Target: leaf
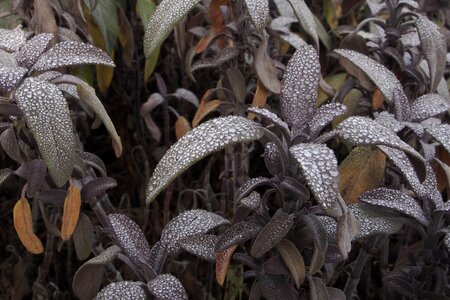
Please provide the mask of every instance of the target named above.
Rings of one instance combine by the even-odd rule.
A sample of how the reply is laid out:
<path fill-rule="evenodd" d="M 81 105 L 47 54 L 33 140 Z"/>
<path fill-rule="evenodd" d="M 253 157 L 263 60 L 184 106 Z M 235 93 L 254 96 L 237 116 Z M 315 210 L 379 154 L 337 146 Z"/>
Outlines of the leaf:
<path fill-rule="evenodd" d="M 90 255 L 91 251 L 94 241 L 94 237 L 93 226 L 88 216 L 82 213 L 81 213 L 76 227 L 73 236 L 75 250 L 78 260 L 85 260 Z"/>
<path fill-rule="evenodd" d="M 13 172 L 11 169 L 5 168 L 4 169 L 0 169 L 0 186 L 6 181 Z"/>
<path fill-rule="evenodd" d="M 217 68 L 221 66 L 221 65 L 230 61 L 236 58 L 237 58 L 240 53 L 240 52 L 237 48 L 233 47 L 227 47 L 223 49 L 213 58 L 207 58 L 201 59 L 195 62 L 191 67 L 191 72 L 193 72 L 197 70 L 208 68 Z"/>
<path fill-rule="evenodd" d="M 365 192 L 378 187 L 384 177 L 386 157 L 380 150 L 372 150 L 368 147 L 358 147 L 353 149 L 350 153 L 339 166 L 339 190 L 346 203 L 357 203 L 360 195 Z"/>
<path fill-rule="evenodd" d="M 280 276 L 265 274 L 257 274 L 260 276 L 257 276 L 262 293 L 265 299 L 274 299 L 293 300 L 298 299 L 298 295 L 296 295 L 296 291 L 292 285 L 286 280 L 284 276 Z"/>
<path fill-rule="evenodd" d="M 161 131 L 151 117 L 150 112 L 153 110 L 162 103 L 164 102 L 164 98 L 161 94 L 157 93 L 152 93 L 149 97 L 147 101 L 141 106 L 140 111 L 140 116 L 145 119 L 144 120 L 147 128 L 151 134 L 151 136 L 155 139 L 158 144 L 161 138 Z"/>
<path fill-rule="evenodd" d="M 151 280 L 147 285 L 150 292 L 154 295 L 156 299 L 161 300 L 170 300 L 174 299 L 187 300 L 188 297 L 184 288 L 178 279 L 174 276 L 170 274 L 161 274 L 163 275 L 158 275 L 155 279 Z"/>
<path fill-rule="evenodd" d="M 256 89 L 252 102 L 251 106 L 254 107 L 264 107 L 266 103 L 268 95 L 268 91 L 260 80 L 257 80 Z M 247 117 L 248 119 L 252 120 L 256 117 L 253 113 L 249 113 Z"/>
<path fill-rule="evenodd" d="M 229 223 L 229 221 L 218 215 L 201 209 L 195 209 L 193 210 L 189 210 L 182 213 L 168 223 L 162 231 L 160 242 L 165 244 L 169 254 L 174 254 L 180 251 L 180 241 L 187 237 L 200 234 L 203 234 L 221 225 Z"/>
<path fill-rule="evenodd" d="M 79 217 L 81 204 L 81 200 L 80 189 L 76 185 L 72 184 L 69 187 L 67 195 L 64 202 L 64 206 L 62 220 L 61 236 L 62 240 L 68 240 L 73 233 L 77 224 Z"/>
<path fill-rule="evenodd" d="M 192 126 L 195 127 L 210 113 L 217 109 L 222 103 L 220 100 L 213 100 L 206 102 L 206 100 L 202 99 L 194 117 L 192 121 Z"/>
<path fill-rule="evenodd" d="M 260 125 L 242 117 L 230 116 L 210 120 L 193 129 L 179 140 L 170 148 L 159 162 L 156 167 L 153 174 L 148 183 L 146 199 L 147 203 L 151 203 L 162 190 L 187 169 L 198 161 L 210 154 L 220 150 L 229 145 L 256 140 L 262 137 L 263 131 Z"/>
<path fill-rule="evenodd" d="M 333 151 L 323 144 L 308 144 L 304 143 L 293 146 L 289 150 L 294 159 L 297 161 L 302 172 L 306 179 L 308 185 L 317 201 L 326 214 L 335 217 L 340 217 L 343 215 L 343 211 L 337 199 L 339 192 L 338 193 L 339 175 L 337 161 Z"/>
<path fill-rule="evenodd" d="M 158 61 L 159 59 L 160 47 L 157 47 L 152 53 L 152 54 L 145 59 L 144 74 L 144 79 L 146 83 L 149 80 L 155 69 Z"/>
<path fill-rule="evenodd" d="M 240 103 L 244 103 L 245 102 L 246 94 L 246 84 L 245 79 L 242 73 L 239 69 L 238 67 L 232 67 L 228 69 L 227 69 L 226 73 L 226 77 L 225 77 L 231 87 L 231 89 L 233 93 L 236 98 Z"/>
<path fill-rule="evenodd" d="M 3 149 L 3 150 L 9 157 L 15 161 L 20 163 L 22 161 L 21 157 L 21 153 L 17 138 L 16 136 L 14 127 L 11 126 L 0 134 L 0 144 Z"/>
<path fill-rule="evenodd" d="M 365 193 L 360 196 L 360 201 L 366 203 L 377 206 L 390 208 L 394 211 L 411 217 L 419 222 L 424 226 L 428 226 L 429 222 L 422 209 L 415 199 L 400 191 L 391 189 L 383 188 L 378 188 Z"/>
<path fill-rule="evenodd" d="M 261 258 L 264 254 L 270 250 L 275 246 L 285 237 L 292 227 L 294 222 L 292 217 L 280 210 L 278 210 L 272 217 L 269 222 L 260 231 L 258 235 L 253 243 L 251 250 L 251 255 L 256 258 Z"/>
<path fill-rule="evenodd" d="M 14 52 L 18 50 L 25 42 L 26 40 L 25 36 L 25 32 L 21 29 L 21 26 L 18 26 L 18 27 L 12 30 L 11 30 L 0 28 L 0 36 L 2 37 L 0 40 L 0 49 L 2 49 L 9 52 Z"/>
<path fill-rule="evenodd" d="M 250 16 L 255 26 L 258 31 L 262 31 L 267 23 L 269 18 L 269 1 L 265 0 L 245 0 L 245 3 Z"/>
<path fill-rule="evenodd" d="M 288 0 L 292 7 L 294 12 L 303 28 L 309 36 L 313 39 L 315 47 L 318 51 L 319 47 L 319 42 L 318 35 L 316 29 L 316 24 L 314 20 L 314 16 L 307 5 L 304 0 Z"/>
<path fill-rule="evenodd" d="M 18 200 L 14 207 L 13 212 L 14 227 L 19 238 L 25 248 L 30 252 L 34 254 L 39 254 L 43 252 L 44 248 L 41 241 L 33 232 L 32 215 L 30 206 L 26 198 L 22 198 Z"/>
<path fill-rule="evenodd" d="M 64 41 L 57 44 L 41 55 L 33 67 L 33 71 L 43 71 L 50 70 L 62 67 L 85 64 L 98 64 L 115 67 L 114 63 L 106 53 L 99 49 L 89 44 L 73 41 Z"/>
<path fill-rule="evenodd" d="M 449 110 L 450 108 L 450 102 L 446 99 L 440 95 L 436 94 L 426 94 L 417 99 L 411 106 L 411 115 L 410 117 L 412 121 L 421 121 L 439 114 Z"/>
<path fill-rule="evenodd" d="M 241 222 L 234 224 L 222 233 L 219 237 L 216 243 L 215 248 L 216 253 L 225 251 L 233 246 L 241 244 L 257 236 L 261 229 L 261 226 L 251 222 Z"/>
<path fill-rule="evenodd" d="M 358 69 L 364 72 L 374 83 L 380 90 L 389 104 L 393 103 L 394 91 L 397 90 L 404 95 L 402 85 L 392 72 L 380 63 L 369 57 L 356 51 L 344 49 L 337 49 L 333 51 L 350 62 Z M 347 72 L 359 79 L 357 72 L 353 66 L 346 64 L 342 67 L 346 68 Z"/>
<path fill-rule="evenodd" d="M 267 168 L 272 175 L 276 175 L 282 172 L 281 163 L 281 159 L 279 151 L 277 147 L 274 143 L 270 142 L 265 145 L 264 154 L 264 161 Z"/>
<path fill-rule="evenodd" d="M 30 69 L 38 59 L 41 54 L 49 48 L 50 42 L 54 36 L 52 33 L 42 33 L 35 36 L 26 42 L 24 46 L 20 49 L 17 55 L 17 61 L 19 65 L 25 68 Z"/>
<path fill-rule="evenodd" d="M 437 125 L 426 127 L 426 131 L 444 147 L 449 154 L 450 152 L 450 124 L 441 124 Z"/>
<path fill-rule="evenodd" d="M 124 252 L 134 263 L 138 265 L 150 258 L 150 248 L 148 243 L 142 231 L 136 223 L 131 219 L 125 215 L 121 214 L 109 214 L 108 218 L 112 226 L 112 229 L 118 244 Z"/>
<path fill-rule="evenodd" d="M 96 197 L 103 196 L 106 190 L 113 188 L 117 186 L 117 183 L 115 179 L 107 177 L 103 177 L 101 178 L 97 178 L 92 180 L 85 184 L 84 185 L 81 191 L 82 198 L 86 201 L 90 201 L 96 198 Z"/>
<path fill-rule="evenodd" d="M 258 107 L 251 107 L 246 110 L 257 115 L 261 117 L 261 118 L 269 123 L 274 125 L 281 130 L 281 131 L 285 136 L 286 138 L 290 138 L 290 131 L 288 125 L 275 114 L 267 109 Z"/>
<path fill-rule="evenodd" d="M 18 106 L 23 113 L 26 121 L 33 134 L 41 154 L 45 160 L 51 176 L 55 183 L 58 187 L 63 186 L 71 173 L 74 165 L 75 149 L 72 123 L 68 107 L 65 99 L 61 93 L 55 85 L 29 77 L 25 79 L 16 92 L 15 96 Z"/>
<path fill-rule="evenodd" d="M 137 0 L 136 5 L 136 12 L 139 17 L 140 17 L 143 28 L 145 29 L 146 26 L 151 16 L 154 12 L 156 10 L 156 6 L 153 0 Z"/>
<path fill-rule="evenodd" d="M 25 75 L 28 71 L 27 69 L 20 67 L 0 67 L 0 91 L 5 92 L 11 92 L 17 85 Z"/>
<path fill-rule="evenodd" d="M 264 86 L 268 90 L 275 94 L 279 94 L 281 90 L 281 83 L 278 77 L 278 72 L 274 65 L 273 61 L 267 53 L 268 49 L 268 38 L 264 37 L 258 48 L 258 49 L 254 58 L 254 66 L 256 74 L 258 77 L 258 82 L 261 82 Z M 268 5 L 268 0 L 257 0 L 253 2 L 263 1 Z"/>
<path fill-rule="evenodd" d="M 216 253 L 216 279 L 219 285 L 222 286 L 224 284 L 227 272 L 230 262 L 232 256 L 234 252 L 237 247 L 237 245 L 235 245 L 221 252 Z"/>
<path fill-rule="evenodd" d="M 271 182 L 269 178 L 263 177 L 257 177 L 249 179 L 243 184 L 242 184 L 236 192 L 234 196 L 234 202 L 236 203 L 244 197 L 251 193 L 256 187 L 263 185 L 270 185 Z"/>
<path fill-rule="evenodd" d="M 281 111 L 284 118 L 290 126 L 300 127 L 311 119 L 315 111 L 315 106 L 317 98 L 320 75 L 320 67 L 318 54 L 312 46 L 307 45 L 296 50 L 287 65 L 281 85 L 281 92 L 280 99 Z"/>
<path fill-rule="evenodd" d="M 328 293 L 327 288 L 324 283 L 320 278 L 307 275 L 308 280 L 310 289 L 310 294 L 311 300 L 328 300 L 330 299 Z"/>
<path fill-rule="evenodd" d="M 297 248 L 293 243 L 288 240 L 284 239 L 277 245 L 277 249 L 280 253 L 281 257 L 291 273 L 294 280 L 295 285 L 298 289 L 305 279 L 306 274 L 305 273 L 305 266 L 303 258 Z"/>
<path fill-rule="evenodd" d="M 320 133 L 322 129 L 337 117 L 347 112 L 347 107 L 340 103 L 328 103 L 318 108 L 310 122 L 309 125 L 311 133 L 310 136 L 315 136 Z"/>
<path fill-rule="evenodd" d="M 205 260 L 211 261 L 215 261 L 216 257 L 215 256 L 215 245 L 218 239 L 217 235 L 205 234 L 200 234 L 198 235 L 188 236 L 180 241 L 180 245 L 182 249 L 196 256 Z"/>
<path fill-rule="evenodd" d="M 119 7 L 118 9 L 119 15 L 118 13 L 120 27 L 119 40 L 123 52 L 122 57 L 124 62 L 129 69 L 133 69 L 133 59 L 135 51 L 135 40 L 132 26 L 125 13 L 123 9 Z"/>
<path fill-rule="evenodd" d="M 420 15 L 416 20 L 416 25 L 422 47 L 422 52 L 428 64 L 430 76 L 430 92 L 434 92 L 442 78 L 445 70 L 447 51 L 447 44 L 444 35 L 440 31 L 438 26 L 431 21 L 425 16 Z"/>
<path fill-rule="evenodd" d="M 154 52 L 156 48 L 160 46 L 168 36 L 177 23 L 200 1 L 198 0 L 163 0 L 157 7 L 155 11 L 150 18 L 147 24 L 144 39 L 144 53 L 147 58 Z"/>
<path fill-rule="evenodd" d="M 179 116 L 175 124 L 175 129 L 177 140 L 178 140 L 188 133 L 192 128 L 191 127 L 189 122 L 185 117 L 181 116 Z"/>
<path fill-rule="evenodd" d="M 113 261 L 117 256 L 120 251 L 120 249 L 117 245 L 113 245 L 99 254 L 99 255 L 91 259 L 82 265 L 76 272 L 73 278 L 72 287 L 75 296 L 83 300 L 86 299 L 93 299 L 96 295 L 103 281 L 104 267 L 107 264 Z"/>
<path fill-rule="evenodd" d="M 113 282 L 109 284 L 100 291 L 93 300 L 108 300 L 112 299 L 133 300 L 143 300 L 147 299 L 145 291 L 141 285 L 144 283 L 140 282 L 124 281 L 120 281 L 118 282 Z"/>
<path fill-rule="evenodd" d="M 47 0 L 33 0 L 33 9 L 34 7 L 33 17 L 37 32 L 49 32 L 57 35 L 58 28 L 56 23 L 55 14 L 52 8 L 51 2 Z"/>
<path fill-rule="evenodd" d="M 35 195 L 39 190 L 45 180 L 45 176 L 47 172 L 47 168 L 44 161 L 41 159 L 35 159 L 31 161 L 30 162 L 28 166 L 27 179 L 27 197 L 31 198 L 35 196 Z"/>
<path fill-rule="evenodd" d="M 77 91 L 81 101 L 87 104 L 96 114 L 100 119 L 105 126 L 111 136 L 112 142 L 116 157 L 120 157 L 122 153 L 122 145 L 120 137 L 117 132 L 114 125 L 111 120 L 103 105 L 97 96 L 94 89 L 86 83 L 82 83 L 77 85 Z"/>

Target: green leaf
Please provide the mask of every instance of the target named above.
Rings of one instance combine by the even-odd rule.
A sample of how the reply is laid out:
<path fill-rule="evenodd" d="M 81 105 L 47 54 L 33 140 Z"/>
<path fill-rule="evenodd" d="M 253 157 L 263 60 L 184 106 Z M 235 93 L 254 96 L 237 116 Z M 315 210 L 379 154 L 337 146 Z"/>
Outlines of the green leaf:
<path fill-rule="evenodd" d="M 38 146 L 40 152 L 46 163 L 52 178 L 58 187 L 65 184 L 73 169 L 75 153 L 75 147 L 72 123 L 68 106 L 66 101 L 62 94 L 56 86 L 50 83 L 38 80 L 30 77 L 24 80 L 23 84 L 18 88 L 15 94 L 18 106 L 24 114 L 27 124 L 31 130 Z"/>
<path fill-rule="evenodd" d="M 139 16 L 140 17 L 143 28 L 146 29 L 147 24 L 151 16 L 152 16 L 156 9 L 156 5 L 154 4 L 153 0 L 137 0 L 136 5 L 136 12 Z"/>

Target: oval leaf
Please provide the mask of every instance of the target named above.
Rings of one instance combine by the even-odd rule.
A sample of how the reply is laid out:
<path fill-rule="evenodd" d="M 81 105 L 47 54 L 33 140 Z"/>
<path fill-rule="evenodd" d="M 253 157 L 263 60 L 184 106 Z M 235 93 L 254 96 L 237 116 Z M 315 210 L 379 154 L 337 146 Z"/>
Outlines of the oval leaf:
<path fill-rule="evenodd" d="M 211 261 L 215 261 L 215 251 L 214 251 L 216 243 L 218 239 L 217 235 L 205 234 L 198 234 L 200 235 L 189 236 L 185 238 L 180 241 L 180 245 L 182 249 L 196 256 L 205 260 Z"/>
<path fill-rule="evenodd" d="M 27 69 L 20 67 L 2 67 L 4 66 L 0 67 L 0 91 L 5 92 L 9 92 L 13 90 L 28 71 Z"/>
<path fill-rule="evenodd" d="M 310 35 L 314 42 L 316 49 L 319 49 L 319 40 L 316 28 L 316 24 L 314 20 L 314 16 L 310 10 L 307 4 L 302 0 L 288 0 L 292 7 L 294 12 L 301 24 L 304 30 Z"/>
<path fill-rule="evenodd" d="M 79 214 L 80 214 L 81 200 L 80 189 L 75 185 L 71 184 L 68 190 L 67 195 L 65 199 L 62 219 L 61 238 L 64 240 L 68 240 L 73 233 L 78 222 Z"/>
<path fill-rule="evenodd" d="M 32 67 L 39 57 L 48 47 L 50 43 L 54 36 L 52 33 L 42 33 L 35 36 L 28 41 L 26 43 L 19 51 L 17 57 L 17 61 L 19 65 L 29 69 Z"/>
<path fill-rule="evenodd" d="M 235 224 L 228 228 L 219 238 L 215 246 L 216 252 L 222 252 L 231 247 L 242 243 L 257 236 L 261 229 L 261 227 L 254 223 L 248 222 L 242 222 Z"/>
<path fill-rule="evenodd" d="M 188 297 L 184 288 L 178 279 L 174 276 L 170 274 L 163 274 L 158 276 L 147 284 L 149 291 L 154 295 L 156 299 L 161 300 L 170 300 L 174 299 L 187 300 Z"/>
<path fill-rule="evenodd" d="M 228 268 L 232 256 L 234 252 L 237 247 L 237 245 L 235 245 L 221 252 L 216 253 L 216 279 L 219 285 L 222 286 L 224 284 Z"/>
<path fill-rule="evenodd" d="M 277 246 L 277 250 L 279 251 L 282 258 L 284 262 L 290 271 L 295 283 L 295 284 L 298 289 L 303 282 L 304 282 L 306 274 L 305 271 L 305 266 L 303 258 L 297 248 L 288 240 L 282 240 Z"/>
<path fill-rule="evenodd" d="M 122 281 L 119 282 L 115 282 L 111 283 L 105 287 L 96 295 L 95 300 L 108 300 L 112 299 L 131 300 L 143 300 L 147 299 L 146 293 L 142 287 L 141 288 L 142 282 Z"/>
<path fill-rule="evenodd" d="M 450 108 L 450 102 L 439 94 L 426 94 L 417 99 L 411 106 L 411 121 L 421 121 L 439 114 L 449 110 Z"/>
<path fill-rule="evenodd" d="M 42 243 L 38 237 L 33 233 L 32 215 L 30 206 L 26 198 L 20 198 L 15 205 L 13 210 L 13 214 L 14 226 L 17 234 L 20 240 L 26 249 L 30 252 L 34 254 L 39 254 L 43 252 L 44 248 Z"/>
<path fill-rule="evenodd" d="M 269 1 L 267 0 L 245 0 L 245 3 L 247 7 L 250 16 L 257 30 L 259 31 L 263 30 L 265 26 L 267 23 L 269 16 Z"/>

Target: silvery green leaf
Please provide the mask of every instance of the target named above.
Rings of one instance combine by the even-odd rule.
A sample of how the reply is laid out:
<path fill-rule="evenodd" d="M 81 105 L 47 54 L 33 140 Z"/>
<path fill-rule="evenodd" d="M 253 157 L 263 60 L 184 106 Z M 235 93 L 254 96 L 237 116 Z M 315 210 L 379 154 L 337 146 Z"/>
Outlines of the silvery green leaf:
<path fill-rule="evenodd" d="M 449 110 L 450 108 L 450 102 L 440 95 L 438 94 L 426 94 L 417 99 L 411 106 L 411 121 L 421 121 L 428 118 L 439 114 Z"/>
<path fill-rule="evenodd" d="M 377 189 L 371 190 L 362 194 L 359 198 L 361 202 L 366 203 L 377 206 L 389 208 L 396 212 L 406 215 L 415 219 L 425 226 L 429 226 L 429 222 L 424 213 L 422 209 L 418 203 L 415 199 L 400 191 L 391 189 L 383 188 L 379 188 Z"/>
<path fill-rule="evenodd" d="M 410 120 L 411 108 L 409 101 L 402 89 L 396 88 L 395 88 L 393 92 L 394 113 L 395 113 L 396 118 L 400 121 L 405 121 Z"/>
<path fill-rule="evenodd" d="M 24 77 L 28 70 L 24 68 L 20 67 L 0 67 L 0 91 L 5 92 L 11 92 L 18 84 L 23 77 Z"/>
<path fill-rule="evenodd" d="M 157 165 L 148 183 L 146 199 L 147 203 L 152 202 L 161 191 L 188 168 L 198 161 L 210 154 L 220 150 L 229 145 L 255 140 L 261 138 L 263 134 L 263 130 L 260 125 L 243 117 L 233 116 L 227 116 L 210 120 L 191 130 L 174 144 L 161 159 Z"/>
<path fill-rule="evenodd" d="M 403 93 L 403 88 L 401 84 L 394 74 L 383 65 L 371 58 L 365 55 L 355 51 L 346 49 L 337 49 L 333 51 L 342 57 L 348 60 L 365 73 L 381 91 L 385 98 L 388 103 L 393 103 L 394 91 L 397 89 L 398 92 Z"/>
<path fill-rule="evenodd" d="M 57 44 L 42 54 L 34 65 L 33 68 L 34 71 L 44 71 L 63 67 L 86 64 L 99 64 L 114 67 L 114 63 L 106 53 L 100 49 L 88 44 L 72 41 L 65 41 Z"/>
<path fill-rule="evenodd" d="M 263 30 L 268 21 L 269 17 L 269 1 L 267 0 L 245 0 L 245 3 L 250 16 L 257 30 L 259 31 Z"/>
<path fill-rule="evenodd" d="M 70 175 L 74 166 L 75 149 L 72 123 L 67 103 L 62 94 L 55 85 L 29 77 L 25 79 L 16 91 L 15 96 L 18 106 L 23 113 L 28 126 L 31 130 L 38 146 L 40 152 L 46 163 L 52 178 L 58 187 L 62 186 Z"/>
<path fill-rule="evenodd" d="M 296 50 L 287 65 L 281 85 L 281 96 L 280 100 L 282 114 L 284 118 L 290 126 L 300 127 L 310 120 L 315 111 L 320 75 L 320 68 L 319 57 L 316 50 L 311 46 L 307 45 Z"/>
<path fill-rule="evenodd" d="M 257 187 L 262 185 L 266 185 L 270 184 L 270 179 L 269 179 L 265 177 L 255 177 L 257 178 L 252 178 L 248 180 L 243 184 L 242 184 L 236 192 L 234 196 L 234 202 L 236 203 L 241 199 L 249 194 Z"/>
<path fill-rule="evenodd" d="M 122 214 L 109 214 L 108 218 L 111 224 L 114 235 L 119 245 L 124 252 L 135 264 L 139 265 L 143 261 L 149 259 L 150 255 L 150 248 L 144 234 L 137 224 L 131 219 L 127 216 Z"/>
<path fill-rule="evenodd" d="M 4 29 L 0 28 L 0 49 L 7 50 L 5 51 L 12 52 L 16 51 L 25 43 L 26 39 L 25 36 L 25 32 L 22 30 L 20 26 L 12 30 Z"/>
<path fill-rule="evenodd" d="M 428 64 L 431 82 L 430 85 L 430 92 L 434 92 L 444 74 L 446 62 L 447 48 L 445 37 L 440 31 L 437 25 L 431 21 L 425 16 L 419 16 L 416 20 L 416 25 L 422 45 L 422 51 Z"/>
<path fill-rule="evenodd" d="M 264 254 L 270 250 L 280 242 L 289 232 L 293 225 L 293 217 L 279 209 L 272 217 L 269 222 L 260 230 L 258 235 L 254 241 L 252 245 L 251 251 L 251 255 L 256 258 L 261 258 Z"/>
<path fill-rule="evenodd" d="M 319 40 L 313 15 L 306 3 L 302 0 L 288 0 L 292 7 L 302 27 L 313 40 L 316 49 L 319 49 Z"/>
<path fill-rule="evenodd" d="M 311 133 L 311 136 L 315 136 L 327 125 L 335 118 L 343 114 L 347 111 L 347 107 L 340 103 L 328 103 L 318 108 L 314 115 L 309 124 Z"/>
<path fill-rule="evenodd" d="M 337 161 L 333 151 L 324 144 L 308 144 L 304 143 L 293 146 L 289 149 L 290 153 L 298 163 L 302 172 L 306 179 L 308 187 L 310 188 L 315 198 L 326 214 L 337 218 L 343 215 L 342 209 L 337 199 L 338 197 L 338 190 L 339 174 Z"/>
<path fill-rule="evenodd" d="M 172 300 L 174 299 L 185 300 L 189 299 L 184 288 L 178 279 L 174 276 L 170 274 L 163 274 L 158 276 L 154 279 L 150 281 L 147 285 L 150 291 L 155 297 L 156 299 L 161 300 Z"/>
<path fill-rule="evenodd" d="M 426 127 L 426 131 L 436 139 L 450 154 L 450 124 L 440 124 L 438 125 L 430 126 Z"/>
<path fill-rule="evenodd" d="M 180 245 L 183 250 L 188 252 L 196 256 L 205 260 L 211 261 L 215 261 L 215 246 L 218 239 L 217 235 L 207 234 L 201 234 L 197 235 L 189 236 L 180 241 Z"/>
<path fill-rule="evenodd" d="M 139 282 L 125 281 L 121 281 L 115 282 L 109 284 L 100 291 L 93 300 L 143 300 L 147 299 L 146 293 L 142 287 L 141 287 L 143 283 Z"/>
<path fill-rule="evenodd" d="M 404 46 L 408 47 L 416 47 L 420 46 L 420 39 L 417 31 L 412 31 L 404 34 L 402 34 L 400 38 Z"/>
<path fill-rule="evenodd" d="M 286 137 L 287 139 L 290 135 L 290 131 L 288 125 L 275 114 L 267 109 L 258 107 L 251 107 L 246 110 L 248 111 L 255 114 L 259 116 L 264 120 L 274 125 L 280 129 Z"/>
<path fill-rule="evenodd" d="M 243 243 L 257 236 L 261 230 L 261 226 L 257 224 L 250 222 L 241 222 L 234 224 L 226 230 L 220 235 L 218 240 L 215 246 L 215 252 L 222 252 L 226 250 L 235 245 Z"/>
<path fill-rule="evenodd" d="M 221 225 L 229 223 L 229 221 L 218 215 L 201 209 L 197 209 L 193 210 L 185 211 L 169 222 L 162 231 L 160 242 L 165 244 L 169 254 L 174 254 L 180 251 L 180 241 L 186 237 L 199 234 L 203 234 Z"/>
<path fill-rule="evenodd" d="M 41 33 L 28 40 L 19 51 L 17 55 L 17 61 L 20 66 L 30 69 L 38 59 L 41 54 L 46 51 L 50 44 L 50 42 L 54 36 L 52 33 Z"/>
<path fill-rule="evenodd" d="M 163 0 L 157 7 L 155 11 L 148 21 L 144 38 L 144 52 L 146 57 L 149 57 L 155 49 L 161 45 L 176 25 L 200 0 Z"/>
<path fill-rule="evenodd" d="M 4 169 L 0 169 L 0 186 L 4 183 L 13 172 L 11 169 L 5 168 Z"/>

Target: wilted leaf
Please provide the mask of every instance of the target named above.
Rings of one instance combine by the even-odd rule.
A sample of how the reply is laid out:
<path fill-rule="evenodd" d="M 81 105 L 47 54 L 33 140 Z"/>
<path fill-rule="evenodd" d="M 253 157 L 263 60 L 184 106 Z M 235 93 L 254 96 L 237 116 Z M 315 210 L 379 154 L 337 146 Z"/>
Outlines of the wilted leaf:
<path fill-rule="evenodd" d="M 75 149 L 72 123 L 68 107 L 65 99 L 62 94 L 55 85 L 29 77 L 25 79 L 15 94 L 18 106 L 24 114 L 27 124 L 30 128 L 33 134 L 39 149 L 46 163 L 52 178 L 59 187 L 63 185 L 71 174 L 74 163 Z"/>
<path fill-rule="evenodd" d="M 51 2 L 46 0 L 33 0 L 33 9 L 34 7 L 33 17 L 36 27 L 36 32 L 48 32 L 56 34 L 58 30 L 57 31 L 57 26 L 54 12 L 53 11 Z"/>
<path fill-rule="evenodd" d="M 185 117 L 181 116 L 177 119 L 177 120 L 175 124 L 175 130 L 176 136 L 178 140 L 188 133 L 192 128 L 189 122 Z"/>
<path fill-rule="evenodd" d="M 234 252 L 237 247 L 237 245 L 235 245 L 221 252 L 216 253 L 216 279 L 219 285 L 222 286 L 225 280 L 229 264 L 232 256 Z"/>
<path fill-rule="evenodd" d="M 333 151 L 323 144 L 310 144 L 302 143 L 294 146 L 290 148 L 290 153 L 298 163 L 302 172 L 306 179 L 309 187 L 314 194 L 315 198 L 326 214 L 335 217 L 341 217 L 343 213 L 342 209 L 337 199 L 338 193 L 339 175 L 337 161 Z"/>
<path fill-rule="evenodd" d="M 174 276 L 170 274 L 161 274 L 163 275 L 158 275 L 155 279 L 151 280 L 147 285 L 150 292 L 154 295 L 156 299 L 163 300 L 171 300 L 176 299 L 185 300 L 189 299 L 184 288 L 178 279 Z"/>
<path fill-rule="evenodd" d="M 200 103 L 200 104 L 192 121 L 192 126 L 195 127 L 199 124 L 204 117 L 210 113 L 218 108 L 222 103 L 220 100 L 212 100 L 207 102 L 204 98 L 203 98 Z"/>
<path fill-rule="evenodd" d="M 266 103 L 268 95 L 268 91 L 264 86 L 261 81 L 262 80 L 257 80 L 256 90 L 252 101 L 252 107 L 264 107 Z M 249 113 L 247 117 L 248 117 L 248 119 L 252 120 L 256 117 L 253 113 Z"/>
<path fill-rule="evenodd" d="M 372 150 L 368 147 L 356 147 L 351 152 L 339 166 L 339 171 L 340 175 L 339 180 L 339 190 L 344 200 L 348 203 L 354 203 L 358 202 L 358 196 L 367 191 L 378 187 L 384 176 L 386 157 L 380 150 Z"/>
<path fill-rule="evenodd" d="M 229 145 L 255 140 L 262 137 L 263 131 L 260 125 L 242 117 L 230 116 L 229 117 L 217 118 L 204 123 L 195 128 L 175 143 L 165 154 L 156 167 L 147 187 L 147 194 L 146 199 L 147 203 L 152 202 L 159 193 L 178 176 L 195 163 L 211 153 L 218 151 Z"/>
<path fill-rule="evenodd" d="M 20 67 L 2 67 L 4 66 L 0 67 L 0 91 L 5 92 L 9 92 L 13 90 L 28 71 L 27 69 Z"/>
<path fill-rule="evenodd" d="M 268 49 L 268 38 L 266 36 L 260 44 L 256 53 L 254 60 L 254 68 L 260 82 L 270 91 L 275 94 L 279 94 L 281 90 L 281 83 L 278 77 L 278 72 L 274 65 L 272 60 L 267 53 Z M 268 0 L 261 0 L 264 2 L 268 4 Z"/>
<path fill-rule="evenodd" d="M 304 0 L 288 0 L 292 7 L 294 12 L 297 17 L 303 28 L 307 33 L 313 39 L 315 47 L 318 51 L 319 47 L 319 41 L 316 29 L 316 24 L 314 20 L 314 16 L 307 5 Z"/>
<path fill-rule="evenodd" d="M 267 0 L 245 0 L 245 3 L 250 16 L 257 30 L 259 31 L 263 30 L 268 21 L 269 15 L 269 1 Z"/>
<path fill-rule="evenodd" d="M 114 282 L 109 284 L 100 291 L 93 300 L 109 300 L 113 299 L 130 300 L 143 300 L 147 299 L 146 294 L 142 286 L 144 284 L 140 282 L 124 281 L 120 281 L 118 282 Z"/>
<path fill-rule="evenodd" d="M 33 232 L 32 215 L 30 206 L 26 198 L 22 198 L 18 200 L 14 207 L 13 214 L 14 226 L 17 234 L 24 247 L 30 252 L 34 254 L 39 254 L 43 252 L 44 248 L 41 241 Z"/>
<path fill-rule="evenodd" d="M 205 260 L 211 261 L 215 261 L 215 246 L 218 239 L 217 235 L 207 234 L 200 234 L 198 235 L 188 236 L 180 241 L 180 245 L 182 249 L 196 256 Z"/>
<path fill-rule="evenodd" d="M 64 240 L 68 240 L 73 233 L 77 224 L 80 212 L 81 203 L 81 199 L 80 190 L 76 185 L 72 184 L 69 187 L 67 195 L 64 202 L 64 206 L 62 219 L 61 238 Z"/>
<path fill-rule="evenodd" d="M 254 223 L 246 222 L 240 222 L 235 224 L 230 227 L 223 233 L 219 237 L 217 242 L 215 246 L 215 252 L 222 252 L 232 247 L 233 246 L 241 244 L 248 240 L 249 240 L 257 236 L 262 227 Z"/>
<path fill-rule="evenodd" d="M 450 102 L 446 99 L 440 95 L 436 94 L 426 94 L 417 99 L 411 106 L 411 121 L 421 121 L 434 116 L 449 110 L 450 108 Z"/>
<path fill-rule="evenodd" d="M 35 36 L 26 42 L 24 46 L 19 50 L 17 57 L 17 61 L 19 65 L 25 68 L 30 69 L 38 59 L 41 54 L 46 50 L 50 44 L 50 42 L 54 36 L 52 33 L 42 33 Z"/>
<path fill-rule="evenodd" d="M 91 251 L 94 241 L 94 236 L 93 227 L 89 217 L 84 214 L 80 214 L 80 216 L 77 225 L 73 234 L 74 246 L 77 257 L 79 261 L 86 259 L 90 255 Z"/>
<path fill-rule="evenodd" d="M 290 271 L 295 283 L 297 290 L 305 279 L 306 274 L 305 273 L 305 266 L 303 258 L 298 250 L 295 245 L 288 240 L 284 239 L 277 246 L 277 250 L 279 251 L 282 258 L 284 262 Z"/>

